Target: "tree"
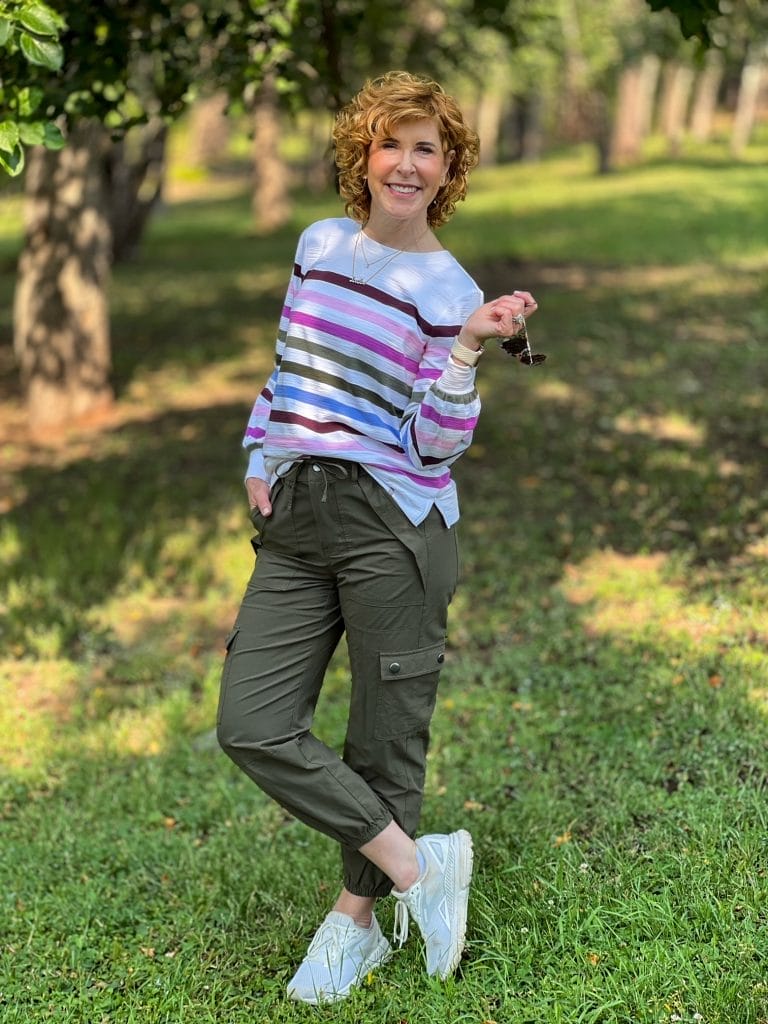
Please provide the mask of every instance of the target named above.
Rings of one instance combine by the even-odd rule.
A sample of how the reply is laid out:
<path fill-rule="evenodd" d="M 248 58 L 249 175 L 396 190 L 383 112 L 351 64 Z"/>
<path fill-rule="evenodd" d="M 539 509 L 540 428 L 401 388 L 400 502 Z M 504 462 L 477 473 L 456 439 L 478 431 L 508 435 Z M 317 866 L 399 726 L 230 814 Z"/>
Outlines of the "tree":
<path fill-rule="evenodd" d="M 267 69 L 278 66 L 285 49 L 282 42 L 289 33 L 292 6 L 275 0 L 105 0 L 96 8 L 72 4 L 65 20 L 55 15 L 65 59 L 55 74 L 50 63 L 30 66 L 22 29 L 14 28 L 14 49 L 2 73 L 3 96 L 32 95 L 49 119 L 61 119 L 68 144 L 60 152 L 35 151 L 27 179 L 27 224 L 15 299 L 14 343 L 32 428 L 43 432 L 107 404 L 111 398 L 109 322 L 105 295 L 115 243 L 131 242 L 136 226 L 135 211 L 118 210 L 115 199 L 136 192 L 135 183 L 127 175 L 109 133 L 122 140 L 131 126 L 153 123 L 159 144 L 167 121 L 182 113 L 201 74 L 212 77 L 231 94 L 239 95 L 259 82 Z M 11 26 L 30 22 L 28 0 L 18 0 Z M 17 99 L 14 114 L 24 124 L 25 112 Z M 17 146 L 10 155 L 16 166 L 24 154 Z M 27 129 L 19 127 L 19 142 L 24 143 Z M 138 163 L 153 164 L 150 152 Z M 30 141 L 45 142 L 38 132 Z"/>

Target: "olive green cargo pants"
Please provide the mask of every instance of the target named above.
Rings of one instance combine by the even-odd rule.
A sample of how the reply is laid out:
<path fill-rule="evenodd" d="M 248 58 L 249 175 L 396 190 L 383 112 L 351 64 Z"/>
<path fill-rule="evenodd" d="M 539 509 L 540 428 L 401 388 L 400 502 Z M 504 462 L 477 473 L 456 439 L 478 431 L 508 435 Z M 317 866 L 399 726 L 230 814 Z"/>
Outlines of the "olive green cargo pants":
<path fill-rule="evenodd" d="M 255 511 L 257 561 L 227 645 L 218 716 L 218 738 L 223 749 L 247 775 L 294 816 L 341 844 L 345 888 L 360 896 L 384 896 L 393 883 L 358 851 L 394 819 L 408 835 L 415 835 L 421 808 L 430 722 L 444 656 L 447 609 L 457 583 L 458 558 L 455 528 L 447 528 L 435 507 L 421 525 L 415 528 L 383 489 L 355 463 L 305 459 L 272 487 L 273 514 L 266 519 Z M 347 638 L 352 681 L 347 733 L 342 757 L 310 732 L 326 668 L 344 631 Z"/>

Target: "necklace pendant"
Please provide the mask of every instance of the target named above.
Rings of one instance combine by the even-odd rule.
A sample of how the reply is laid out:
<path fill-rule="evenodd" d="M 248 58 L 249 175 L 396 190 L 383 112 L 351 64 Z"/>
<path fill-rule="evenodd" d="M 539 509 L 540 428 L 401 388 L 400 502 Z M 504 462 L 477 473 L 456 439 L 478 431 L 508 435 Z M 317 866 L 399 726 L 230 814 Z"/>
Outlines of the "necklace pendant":
<path fill-rule="evenodd" d="M 366 283 L 361 277 L 353 276 L 349 279 L 352 284 L 362 285 Z"/>

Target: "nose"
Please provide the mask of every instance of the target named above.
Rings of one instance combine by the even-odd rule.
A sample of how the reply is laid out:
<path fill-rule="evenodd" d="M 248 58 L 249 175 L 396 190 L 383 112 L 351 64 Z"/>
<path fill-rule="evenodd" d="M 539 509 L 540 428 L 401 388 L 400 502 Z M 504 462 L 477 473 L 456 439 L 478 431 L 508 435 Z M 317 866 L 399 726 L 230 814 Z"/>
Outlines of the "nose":
<path fill-rule="evenodd" d="M 398 167 L 401 172 L 406 174 L 411 172 L 413 169 L 413 163 L 412 154 L 410 150 L 406 148 L 403 148 L 400 153 L 400 158 Z"/>

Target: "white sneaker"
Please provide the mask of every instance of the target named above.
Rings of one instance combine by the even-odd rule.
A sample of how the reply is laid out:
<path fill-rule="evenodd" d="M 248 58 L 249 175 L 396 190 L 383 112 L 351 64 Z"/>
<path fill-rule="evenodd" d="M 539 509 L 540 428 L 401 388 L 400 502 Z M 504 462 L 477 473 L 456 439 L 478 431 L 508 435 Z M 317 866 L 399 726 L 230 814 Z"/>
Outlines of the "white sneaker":
<path fill-rule="evenodd" d="M 473 861 L 472 839 L 468 831 L 460 830 L 448 835 L 430 835 L 418 838 L 416 845 L 426 864 L 423 874 L 408 890 L 401 892 L 393 889 L 392 894 L 397 901 L 395 916 L 395 936 L 401 947 L 407 938 L 409 915 L 416 921 L 426 944 L 427 974 L 447 978 L 458 966 L 465 943 L 468 900 Z"/>
<path fill-rule="evenodd" d="M 382 933 L 374 915 L 369 929 L 359 926 L 351 916 L 332 910 L 315 933 L 304 959 L 288 985 L 287 993 L 290 998 L 314 1005 L 341 1000 L 348 995 L 352 987 L 362 981 L 366 974 L 386 961 L 391 955 L 391 946 Z"/>

